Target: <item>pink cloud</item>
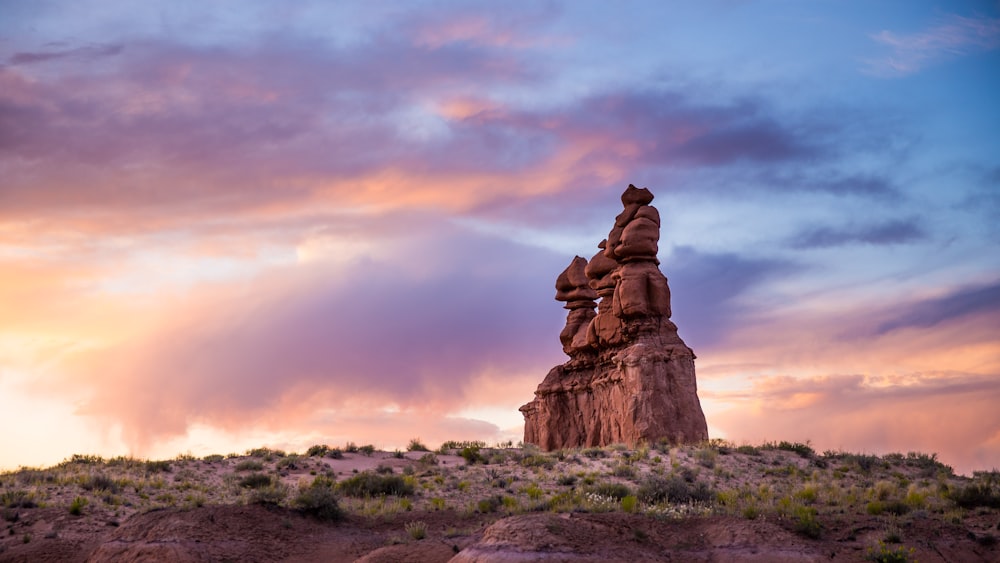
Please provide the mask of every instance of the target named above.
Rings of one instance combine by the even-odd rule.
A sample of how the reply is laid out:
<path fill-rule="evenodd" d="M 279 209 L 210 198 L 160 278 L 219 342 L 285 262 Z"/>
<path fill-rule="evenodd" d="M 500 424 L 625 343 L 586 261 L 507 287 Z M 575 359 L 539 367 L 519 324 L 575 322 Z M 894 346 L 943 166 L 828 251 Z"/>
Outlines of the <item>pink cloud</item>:
<path fill-rule="evenodd" d="M 1000 19 L 983 17 L 966 17 L 955 15 L 949 15 L 932 28 L 921 32 L 905 34 L 884 30 L 872 36 L 875 41 L 891 48 L 892 55 L 867 61 L 867 72 L 877 76 L 890 77 L 910 75 L 919 71 L 927 66 L 946 59 L 1000 48 Z"/>

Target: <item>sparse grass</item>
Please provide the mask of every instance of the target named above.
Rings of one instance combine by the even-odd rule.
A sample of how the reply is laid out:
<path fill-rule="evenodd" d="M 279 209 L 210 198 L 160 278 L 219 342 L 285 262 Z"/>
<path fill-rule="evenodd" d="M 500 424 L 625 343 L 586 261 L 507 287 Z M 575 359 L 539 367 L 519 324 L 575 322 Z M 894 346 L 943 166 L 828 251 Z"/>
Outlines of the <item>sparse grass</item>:
<path fill-rule="evenodd" d="M 414 488 L 411 482 L 405 477 L 396 475 L 380 475 L 369 471 L 365 471 L 351 477 L 337 484 L 337 489 L 346 495 L 360 498 L 384 495 L 407 496 L 414 494 Z"/>
<path fill-rule="evenodd" d="M 415 540 L 420 540 L 425 538 L 427 534 L 427 525 L 422 521 L 411 521 L 404 526 L 405 530 L 410 537 Z"/>

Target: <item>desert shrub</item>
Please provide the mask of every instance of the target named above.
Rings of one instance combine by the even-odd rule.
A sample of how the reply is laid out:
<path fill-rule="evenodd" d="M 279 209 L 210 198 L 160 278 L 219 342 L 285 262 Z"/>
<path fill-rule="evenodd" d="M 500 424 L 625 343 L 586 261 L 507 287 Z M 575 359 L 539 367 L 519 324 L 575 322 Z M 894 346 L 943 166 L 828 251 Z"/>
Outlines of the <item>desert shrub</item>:
<path fill-rule="evenodd" d="M 248 450 L 247 455 L 251 457 L 262 458 L 268 461 L 272 460 L 275 457 L 285 457 L 285 452 L 281 450 L 274 450 L 264 447 L 266 448 L 257 448 Z"/>
<path fill-rule="evenodd" d="M 524 467 L 538 467 L 550 470 L 555 466 L 555 462 L 552 458 L 539 454 L 526 456 L 520 460 L 520 464 Z"/>
<path fill-rule="evenodd" d="M 339 505 L 338 498 L 334 491 L 334 485 L 332 480 L 323 476 L 315 478 L 311 485 L 299 491 L 298 495 L 292 500 L 292 505 L 303 513 L 317 519 L 327 521 L 335 521 L 343 518 L 343 513 Z"/>
<path fill-rule="evenodd" d="M 385 464 L 380 464 L 376 467 L 375 471 L 377 474 L 382 475 L 393 474 L 394 470 L 392 466 Z"/>
<path fill-rule="evenodd" d="M 398 475 L 381 475 L 368 471 L 364 471 L 337 484 L 337 489 L 346 495 L 361 498 L 385 495 L 406 496 L 414 495 L 414 488 L 411 482 Z"/>
<path fill-rule="evenodd" d="M 145 469 L 147 473 L 151 473 L 170 472 L 172 468 L 169 460 L 164 460 L 154 461 L 150 460 L 145 462 Z"/>
<path fill-rule="evenodd" d="M 407 523 L 404 527 L 405 531 L 415 540 L 420 540 L 426 538 L 427 526 L 423 521 L 414 521 Z"/>
<path fill-rule="evenodd" d="M 808 442 L 804 444 L 796 442 L 781 441 L 775 446 L 777 450 L 789 451 L 793 452 L 804 458 L 809 459 L 813 458 L 815 455 L 815 451 Z"/>
<path fill-rule="evenodd" d="M 330 450 L 329 446 L 325 445 L 321 445 L 317 444 L 309 447 L 306 453 L 306 457 L 323 457 L 327 455 Z"/>
<path fill-rule="evenodd" d="M 338 448 L 332 448 L 326 453 L 326 457 L 333 459 L 343 459 L 343 451 Z"/>
<path fill-rule="evenodd" d="M 223 455 L 219 454 L 210 454 L 201 459 L 206 462 L 211 463 L 220 462 L 225 459 Z"/>
<path fill-rule="evenodd" d="M 370 444 L 366 444 L 358 448 L 358 452 L 359 452 L 366 456 L 372 456 L 376 450 L 374 446 Z"/>
<path fill-rule="evenodd" d="M 28 491 L 19 489 L 7 490 L 0 493 L 0 504 L 7 508 L 33 508 L 38 506 L 33 500 L 34 494 Z"/>
<path fill-rule="evenodd" d="M 980 507 L 1000 508 L 1000 490 L 988 482 L 977 482 L 959 487 L 952 491 L 949 496 L 958 506 L 968 509 Z"/>
<path fill-rule="evenodd" d="M 698 463 L 698 464 L 710 469 L 715 467 L 716 461 L 718 454 L 717 450 L 710 448 L 703 448 L 696 451 L 695 455 L 695 459 Z"/>
<path fill-rule="evenodd" d="M 270 486 L 274 481 L 271 476 L 261 473 L 252 473 L 244 477 L 238 481 L 239 487 L 244 488 L 256 489 Z"/>
<path fill-rule="evenodd" d="M 587 488 L 587 492 L 601 496 L 620 500 L 632 494 L 631 489 L 625 485 L 617 483 L 600 483 Z"/>
<path fill-rule="evenodd" d="M 573 486 L 576 482 L 578 478 L 574 475 L 560 475 L 556 481 L 558 485 L 563 486 Z"/>
<path fill-rule="evenodd" d="M 915 549 L 902 546 L 889 547 L 883 542 L 879 541 L 877 546 L 870 547 L 866 554 L 866 560 L 878 563 L 908 563 L 915 554 Z"/>
<path fill-rule="evenodd" d="M 61 465 L 70 464 L 93 465 L 103 464 L 105 460 L 101 456 L 86 454 L 73 454 L 69 460 L 64 461 Z"/>
<path fill-rule="evenodd" d="M 698 502 L 707 502 L 715 496 L 706 483 L 700 481 L 693 484 L 682 477 L 674 476 L 667 478 L 659 476 L 649 476 L 640 486 L 637 492 L 638 499 L 648 503 L 667 502 L 675 503 Z"/>
<path fill-rule="evenodd" d="M 291 469 L 293 470 L 298 468 L 298 462 L 300 461 L 300 457 L 296 454 L 292 454 L 279 460 L 275 465 L 276 469 Z"/>
<path fill-rule="evenodd" d="M 819 538 L 821 533 L 821 526 L 817 518 L 817 511 L 814 507 L 796 506 L 793 511 L 793 517 L 795 521 L 793 527 L 796 532 L 804 536 L 814 539 Z"/>
<path fill-rule="evenodd" d="M 759 448 L 755 446 L 749 445 L 742 445 L 735 448 L 736 452 L 741 454 L 753 456 L 760 456 L 761 452 Z"/>
<path fill-rule="evenodd" d="M 589 458 L 594 459 L 598 459 L 607 457 L 607 452 L 601 448 L 595 448 L 589 448 L 582 451 L 583 455 Z"/>
<path fill-rule="evenodd" d="M 92 491 L 92 490 L 105 491 L 117 494 L 121 490 L 119 484 L 112 478 L 100 473 L 96 473 L 85 476 L 79 485 L 85 490 Z"/>
<path fill-rule="evenodd" d="M 433 453 L 428 452 L 422 455 L 418 460 L 419 463 L 426 466 L 437 465 L 438 461 L 437 456 Z"/>
<path fill-rule="evenodd" d="M 477 463 L 482 463 L 486 461 L 484 457 L 480 453 L 480 446 L 474 444 L 472 445 L 468 445 L 461 449 L 459 455 L 464 458 L 469 465 L 473 465 Z"/>
<path fill-rule="evenodd" d="M 466 448 L 472 448 L 481 449 L 486 447 L 486 443 L 482 441 L 458 441 L 450 440 L 442 443 L 438 451 L 442 453 L 445 453 L 450 450 L 460 450 Z"/>
<path fill-rule="evenodd" d="M 619 464 L 613 468 L 612 473 L 614 476 L 623 478 L 627 479 L 631 479 L 635 477 L 636 472 L 634 467 L 624 464 Z"/>
<path fill-rule="evenodd" d="M 420 441 L 419 438 L 412 438 L 407 447 L 407 451 L 413 451 L 430 452 L 429 448 Z"/>
<path fill-rule="evenodd" d="M 503 497 L 499 495 L 497 495 L 477 501 L 477 511 L 484 514 L 495 512 L 499 507 L 503 505 Z"/>
<path fill-rule="evenodd" d="M 78 516 L 82 514 L 82 510 L 88 503 L 87 499 L 81 496 L 77 496 L 72 502 L 69 507 L 69 511 L 71 515 Z"/>
<path fill-rule="evenodd" d="M 252 459 L 248 459 L 237 463 L 234 468 L 235 471 L 258 471 L 263 470 L 264 466 L 262 462 Z"/>
<path fill-rule="evenodd" d="M 398 459 L 403 459 L 405 458 L 405 454 L 401 451 L 397 449 L 392 452 L 392 457 Z"/>
<path fill-rule="evenodd" d="M 359 449 L 357 445 L 353 442 L 348 442 L 345 446 L 344 451 L 348 453 L 358 453 Z"/>
<path fill-rule="evenodd" d="M 627 495 L 621 499 L 622 510 L 629 513 L 634 512 L 637 506 L 638 500 L 636 496 L 632 495 Z"/>
<path fill-rule="evenodd" d="M 252 488 L 247 500 L 249 504 L 272 505 L 279 505 L 283 503 L 288 494 L 288 488 L 285 484 L 278 481 L 275 481 L 268 485 L 260 487 Z"/>

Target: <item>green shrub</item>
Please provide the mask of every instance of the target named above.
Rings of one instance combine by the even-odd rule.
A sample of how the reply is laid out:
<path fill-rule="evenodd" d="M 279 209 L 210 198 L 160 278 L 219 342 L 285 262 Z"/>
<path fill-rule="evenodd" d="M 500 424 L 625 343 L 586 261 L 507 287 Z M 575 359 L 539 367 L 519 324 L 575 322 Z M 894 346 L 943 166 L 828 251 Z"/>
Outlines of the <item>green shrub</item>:
<path fill-rule="evenodd" d="M 607 457 L 607 452 L 601 448 L 589 448 L 582 451 L 583 455 L 589 458 L 594 459 L 604 458 Z"/>
<path fill-rule="evenodd" d="M 814 507 L 798 506 L 793 509 L 793 516 L 795 520 L 794 526 L 794 530 L 801 535 L 814 539 L 819 538 L 821 533 L 821 526 L 817 518 L 817 511 Z"/>
<path fill-rule="evenodd" d="M 993 486 L 988 482 L 977 482 L 957 488 L 949 494 L 950 498 L 959 506 L 968 509 L 980 507 L 1000 508 L 1000 490 Z"/>
<path fill-rule="evenodd" d="M 97 473 L 85 476 L 80 484 L 81 488 L 89 491 L 94 490 L 101 491 L 105 491 L 116 494 L 120 491 L 120 486 L 116 481 L 104 474 Z"/>
<path fill-rule="evenodd" d="M 426 538 L 427 525 L 422 521 L 414 521 L 407 523 L 404 527 L 405 531 L 415 540 L 420 540 Z"/>
<path fill-rule="evenodd" d="M 211 454 L 204 457 L 203 461 L 210 463 L 214 463 L 223 461 L 225 459 L 223 455 L 219 454 Z"/>
<path fill-rule="evenodd" d="M 261 471 L 264 467 L 263 463 L 259 461 L 251 459 L 249 459 L 237 463 L 234 468 L 235 471 Z"/>
<path fill-rule="evenodd" d="M 429 448 L 421 442 L 418 438 L 413 438 L 415 439 L 411 439 L 407 447 L 407 451 L 411 451 L 430 452 Z"/>
<path fill-rule="evenodd" d="M 793 452 L 804 458 L 810 459 L 815 457 L 815 451 L 808 442 L 804 444 L 802 443 L 782 441 L 775 447 L 780 450 L 789 451 Z"/>
<path fill-rule="evenodd" d="M 366 456 L 372 456 L 376 450 L 375 446 L 369 444 L 358 447 L 358 451 Z"/>
<path fill-rule="evenodd" d="M 327 455 L 330 450 L 329 446 L 325 445 L 314 445 L 309 447 L 306 453 L 306 457 L 323 457 Z"/>
<path fill-rule="evenodd" d="M 299 456 L 295 454 L 291 454 L 281 459 L 276 463 L 275 468 L 280 470 L 281 469 L 289 469 L 293 470 L 298 469 L 298 464 L 300 460 Z"/>
<path fill-rule="evenodd" d="M 399 475 L 380 475 L 367 470 L 337 483 L 337 489 L 346 495 L 359 498 L 373 497 L 384 495 L 407 496 L 413 495 L 414 488 L 411 482 Z"/>
<path fill-rule="evenodd" d="M 82 510 L 88 503 L 87 499 L 81 496 L 77 496 L 72 502 L 69 507 L 69 511 L 71 515 L 78 516 L 82 514 Z"/>
<path fill-rule="evenodd" d="M 326 457 L 333 459 L 343 459 L 343 451 L 338 448 L 332 448 L 326 453 Z"/>
<path fill-rule="evenodd" d="M 464 458 L 469 465 L 473 465 L 477 463 L 481 463 L 485 462 L 485 458 L 480 453 L 480 446 L 474 444 L 462 448 L 459 455 Z"/>
<path fill-rule="evenodd" d="M 540 467 L 549 470 L 553 469 L 555 465 L 555 461 L 553 459 L 541 454 L 528 455 L 521 459 L 520 464 L 524 467 Z"/>
<path fill-rule="evenodd" d="M 608 497 L 620 500 L 632 494 L 632 490 L 626 485 L 615 483 L 601 483 L 588 488 L 588 492 L 599 495 L 602 497 Z"/>
<path fill-rule="evenodd" d="M 637 497 L 633 495 L 627 495 L 621 499 L 621 503 L 622 509 L 625 512 L 631 513 L 635 511 L 638 501 Z"/>
<path fill-rule="evenodd" d="M 343 518 L 343 513 L 339 505 L 338 498 L 334 491 L 332 479 L 320 476 L 313 480 L 310 486 L 301 490 L 292 502 L 293 506 L 305 514 L 317 519 L 327 521 L 335 521 Z"/>
<path fill-rule="evenodd" d="M 576 482 L 578 478 L 574 475 L 562 475 L 557 478 L 557 484 L 561 486 L 573 486 Z"/>
<path fill-rule="evenodd" d="M 171 471 L 171 466 L 170 461 L 164 460 L 159 461 L 145 461 L 145 469 L 147 473 L 157 473 L 162 472 L 166 473 Z"/>
<path fill-rule="evenodd" d="M 640 486 L 637 492 L 638 498 L 644 502 L 653 503 L 666 501 L 671 503 L 706 502 L 713 498 L 714 494 L 705 482 L 691 483 L 682 477 L 674 476 L 667 478 L 656 476 L 649 476 Z"/>
<path fill-rule="evenodd" d="M 239 480 L 238 485 L 242 488 L 258 489 L 272 485 L 273 481 L 274 481 L 271 476 L 261 473 L 253 473 L 246 476 Z"/>
<path fill-rule="evenodd" d="M 272 505 L 276 506 L 282 504 L 288 495 L 288 488 L 285 484 L 278 481 L 275 481 L 268 485 L 252 488 L 248 498 L 249 504 Z"/>
<path fill-rule="evenodd" d="M 879 541 L 877 546 L 869 548 L 866 554 L 866 559 L 873 562 L 880 563 L 908 563 L 915 553 L 915 549 L 902 546 L 889 547 L 884 542 Z"/>

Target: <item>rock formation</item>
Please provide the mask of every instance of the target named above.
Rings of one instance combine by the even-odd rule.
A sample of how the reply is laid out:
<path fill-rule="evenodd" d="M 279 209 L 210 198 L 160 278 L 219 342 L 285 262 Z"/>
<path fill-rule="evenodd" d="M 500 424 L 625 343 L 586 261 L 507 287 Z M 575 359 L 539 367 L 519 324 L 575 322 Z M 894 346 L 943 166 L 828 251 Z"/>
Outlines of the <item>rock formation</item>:
<path fill-rule="evenodd" d="M 607 238 L 598 245 L 599 251 L 589 262 L 578 255 L 556 281 L 556 299 L 566 303 L 567 323 L 559 337 L 570 360 L 552 369 L 535 391 L 535 399 L 520 408 L 525 418 L 525 443 L 533 443 L 547 450 L 659 441 L 664 439 L 674 443 L 690 443 L 708 439 L 707 427 L 697 394 L 693 351 L 681 340 L 671 317 L 670 292 L 666 277 L 660 271 L 657 257 L 660 222 L 658 210 L 650 205 L 654 195 L 630 184 L 621 198 L 624 207 Z"/>

